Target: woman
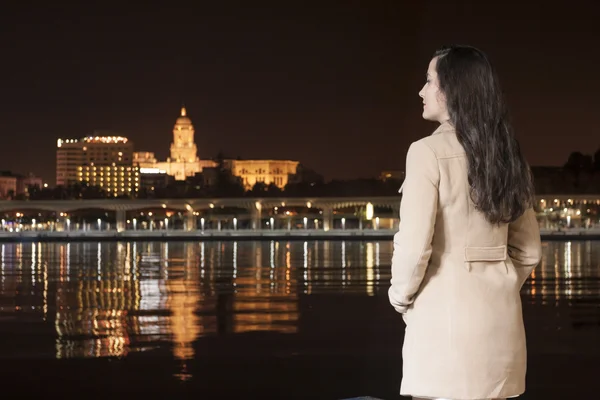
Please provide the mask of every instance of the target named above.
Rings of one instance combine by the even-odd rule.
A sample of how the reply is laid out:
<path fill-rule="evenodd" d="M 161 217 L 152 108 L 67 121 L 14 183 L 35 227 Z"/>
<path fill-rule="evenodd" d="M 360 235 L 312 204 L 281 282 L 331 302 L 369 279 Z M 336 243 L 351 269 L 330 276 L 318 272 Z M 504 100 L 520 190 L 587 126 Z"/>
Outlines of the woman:
<path fill-rule="evenodd" d="M 539 230 L 533 209 L 533 186 L 528 166 L 514 137 L 496 74 L 485 55 L 474 47 L 452 46 L 437 51 L 429 65 L 426 83 L 419 94 L 423 101 L 423 118 L 440 124 L 433 134 L 413 143 L 408 150 L 400 214 L 400 227 L 395 236 L 389 299 L 394 308 L 402 314 L 406 327 L 403 349 L 403 376 L 400 393 L 414 398 L 471 399 L 500 399 L 519 396 L 525 391 L 526 348 L 520 289 L 541 258 L 541 246 Z"/>

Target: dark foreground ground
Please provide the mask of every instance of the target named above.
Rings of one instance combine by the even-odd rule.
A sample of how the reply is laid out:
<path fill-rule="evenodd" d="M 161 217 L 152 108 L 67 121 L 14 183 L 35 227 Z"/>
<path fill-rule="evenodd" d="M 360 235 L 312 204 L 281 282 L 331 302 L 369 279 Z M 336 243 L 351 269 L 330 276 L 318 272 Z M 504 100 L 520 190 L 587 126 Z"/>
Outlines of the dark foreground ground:
<path fill-rule="evenodd" d="M 174 360 L 169 342 L 154 342 L 156 349 L 131 353 L 125 358 L 95 358 L 59 360 L 37 356 L 12 358 L 6 351 L 0 360 L 0 380 L 5 398 L 47 398 L 76 399 L 99 398 L 115 399 L 136 398 L 192 399 L 248 398 L 303 399 L 339 399 L 368 396 L 384 399 L 400 399 L 398 392 L 401 376 L 401 348 L 404 326 L 400 318 L 390 308 L 385 297 L 311 295 L 300 298 L 301 317 L 297 334 L 258 332 L 239 334 L 228 333 L 226 322 L 220 334 L 198 339 L 194 344 L 194 358 L 186 361 Z M 600 305 L 591 302 L 580 304 L 524 304 L 529 347 L 528 384 L 524 399 L 597 399 L 600 391 Z M 31 338 L 16 337 L 1 327 L 5 325 L 0 320 L 0 339 L 3 350 L 10 343 L 30 342 Z"/>

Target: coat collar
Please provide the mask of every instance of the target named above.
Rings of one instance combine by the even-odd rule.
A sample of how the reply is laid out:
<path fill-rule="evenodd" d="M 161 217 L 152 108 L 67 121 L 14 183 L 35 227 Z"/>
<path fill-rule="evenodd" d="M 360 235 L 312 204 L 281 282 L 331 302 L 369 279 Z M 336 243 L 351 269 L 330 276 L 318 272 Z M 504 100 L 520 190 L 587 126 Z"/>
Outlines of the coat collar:
<path fill-rule="evenodd" d="M 455 129 L 449 121 L 447 121 L 443 123 L 431 134 L 431 136 L 444 133 L 454 133 Z M 401 193 L 403 192 L 404 182 L 403 182 L 398 192 Z"/>
<path fill-rule="evenodd" d="M 445 121 L 444 123 L 440 124 L 440 125 L 432 134 L 432 136 L 435 135 L 443 133 L 452 132 L 456 131 L 455 130 L 455 129 L 449 121 Z"/>

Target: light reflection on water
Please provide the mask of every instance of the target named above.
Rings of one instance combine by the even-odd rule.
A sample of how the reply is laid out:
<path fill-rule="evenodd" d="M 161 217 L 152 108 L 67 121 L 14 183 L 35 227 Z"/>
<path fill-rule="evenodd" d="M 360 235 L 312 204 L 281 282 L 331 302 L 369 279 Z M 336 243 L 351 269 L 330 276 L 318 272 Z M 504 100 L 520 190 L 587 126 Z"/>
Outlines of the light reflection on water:
<path fill-rule="evenodd" d="M 378 296 L 385 302 L 390 276 L 391 241 L 224 241 L 219 242 L 35 243 L 1 243 L 0 286 L 0 319 L 7 331 L 25 338 L 16 345 L 9 342 L 0 346 L 1 353 L 18 357 L 35 350 L 44 355 L 49 347 L 43 344 L 50 338 L 53 342 L 51 356 L 56 358 L 124 356 L 133 351 L 169 346 L 175 358 L 185 360 L 195 357 L 193 342 L 202 336 L 235 334 L 254 331 L 267 331 L 292 334 L 297 333 L 300 319 L 299 297 L 318 294 L 327 295 L 334 301 L 336 295 Z M 565 301 L 569 304 L 600 304 L 600 242 L 578 241 L 574 242 L 544 242 L 543 260 L 523 289 L 526 303 L 554 307 Z"/>
<path fill-rule="evenodd" d="M 556 242 L 543 242 L 543 254 L 541 263 L 534 271 L 522 290 L 527 301 L 533 304 L 557 304 L 562 301 L 566 301 L 569 305 L 585 303 L 600 305 L 600 241 L 556 241 Z"/>

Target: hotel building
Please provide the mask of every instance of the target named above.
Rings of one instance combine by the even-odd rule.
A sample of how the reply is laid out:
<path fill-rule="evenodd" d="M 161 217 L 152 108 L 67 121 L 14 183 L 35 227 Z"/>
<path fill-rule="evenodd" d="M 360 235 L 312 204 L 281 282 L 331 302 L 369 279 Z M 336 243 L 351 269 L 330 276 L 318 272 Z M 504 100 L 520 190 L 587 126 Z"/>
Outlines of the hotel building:
<path fill-rule="evenodd" d="M 90 186 L 99 186 L 111 195 L 136 195 L 139 185 L 139 168 L 133 164 L 133 143 L 124 137 L 112 135 L 103 135 L 99 132 L 95 132 L 95 134 L 81 139 L 57 139 L 57 166 L 56 177 L 57 185 L 65 186 L 86 181 Z"/>

